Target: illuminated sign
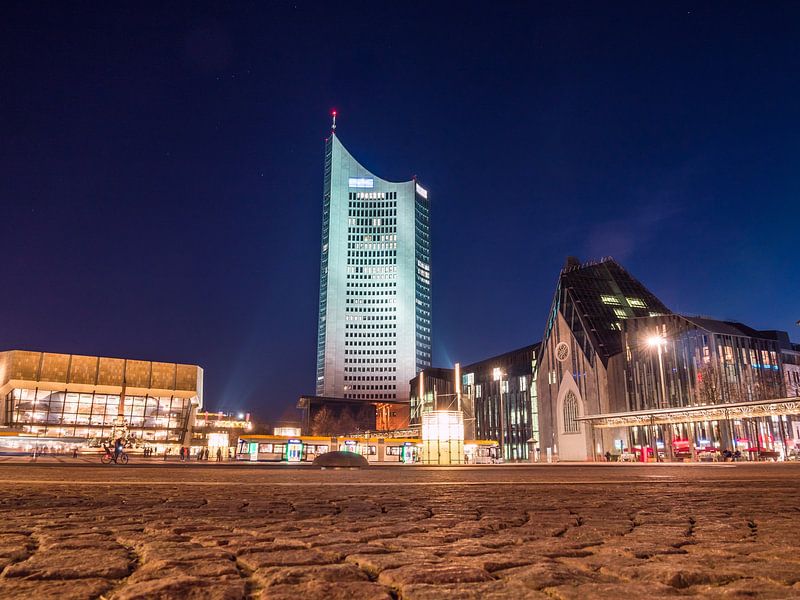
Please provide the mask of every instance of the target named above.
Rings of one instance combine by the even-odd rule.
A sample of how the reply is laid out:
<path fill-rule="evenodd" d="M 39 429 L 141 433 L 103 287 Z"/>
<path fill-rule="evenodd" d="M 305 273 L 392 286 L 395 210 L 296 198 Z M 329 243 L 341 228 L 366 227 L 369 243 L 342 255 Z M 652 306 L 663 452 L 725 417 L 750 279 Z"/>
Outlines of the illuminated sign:
<path fill-rule="evenodd" d="M 350 188 L 368 188 L 370 189 L 374 187 L 374 182 L 373 178 L 365 178 L 361 177 L 357 178 L 356 177 L 352 177 L 348 179 L 348 184 Z"/>
<path fill-rule="evenodd" d="M 209 433 L 207 437 L 207 445 L 210 447 L 229 447 L 229 438 L 227 433 Z"/>
<path fill-rule="evenodd" d="M 289 439 L 288 442 L 290 444 L 302 444 L 302 441 L 299 439 Z"/>
<path fill-rule="evenodd" d="M 426 189 L 425 189 L 417 183 L 416 186 L 416 193 L 420 196 L 426 199 L 428 198 L 428 193 Z"/>
<path fill-rule="evenodd" d="M 358 444 L 355 441 L 351 440 L 346 440 L 344 445 L 351 446 Z"/>

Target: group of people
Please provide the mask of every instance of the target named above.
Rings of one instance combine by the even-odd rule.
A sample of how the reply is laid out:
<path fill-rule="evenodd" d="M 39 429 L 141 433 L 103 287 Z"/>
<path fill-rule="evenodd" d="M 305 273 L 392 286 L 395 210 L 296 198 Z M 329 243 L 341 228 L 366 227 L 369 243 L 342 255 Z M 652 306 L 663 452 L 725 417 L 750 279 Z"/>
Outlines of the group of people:
<path fill-rule="evenodd" d="M 150 447 L 145 447 L 143 450 L 143 455 L 144 457 L 148 457 L 153 456 L 154 452 L 154 449 Z"/>
<path fill-rule="evenodd" d="M 721 458 L 722 456 L 723 461 L 727 462 L 732 461 L 740 461 L 742 458 L 742 453 L 738 449 L 734 452 L 725 448 L 721 453 Z"/>
<path fill-rule="evenodd" d="M 209 448 L 200 448 L 195 455 L 195 459 L 198 461 L 209 460 L 210 453 Z M 180 458 L 181 462 L 186 462 L 190 461 L 192 457 L 190 448 L 186 447 L 181 447 L 180 452 Z M 222 448 L 217 448 L 216 455 L 216 462 L 223 462 L 223 453 Z M 229 459 L 230 457 L 230 451 L 229 453 Z M 165 455 L 165 461 L 166 459 L 166 453 Z"/>

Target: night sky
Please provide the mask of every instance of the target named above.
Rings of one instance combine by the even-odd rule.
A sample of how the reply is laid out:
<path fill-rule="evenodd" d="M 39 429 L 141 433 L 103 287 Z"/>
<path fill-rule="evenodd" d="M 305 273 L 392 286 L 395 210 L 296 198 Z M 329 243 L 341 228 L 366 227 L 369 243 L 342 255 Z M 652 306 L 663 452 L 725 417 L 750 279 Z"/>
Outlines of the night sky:
<path fill-rule="evenodd" d="M 674 310 L 800 333 L 798 246 L 800 226 L 800 3 L 541 3 L 275 2 L 193 3 L 5 3 L 0 7 L 0 190 L 3 242 L 0 347 L 185 362 L 204 366 L 207 407 L 277 418 L 303 393 L 314 392 L 324 140 L 332 107 L 339 111 L 337 134 L 352 154 L 379 177 L 402 181 L 416 175 L 431 194 L 434 366 L 475 361 L 540 340 L 559 271 L 568 254 L 587 260 L 612 255 Z"/>

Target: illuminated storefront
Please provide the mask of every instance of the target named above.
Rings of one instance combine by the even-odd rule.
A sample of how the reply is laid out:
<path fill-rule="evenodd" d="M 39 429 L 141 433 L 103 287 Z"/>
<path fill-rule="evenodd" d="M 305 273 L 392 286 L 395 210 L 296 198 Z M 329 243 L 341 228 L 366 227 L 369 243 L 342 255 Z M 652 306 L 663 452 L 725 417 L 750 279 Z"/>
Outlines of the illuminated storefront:
<path fill-rule="evenodd" d="M 464 447 L 464 428 L 463 413 L 459 411 L 448 411 L 438 410 L 422 414 L 422 462 L 426 464 L 461 464 L 465 462 Z"/>
<path fill-rule="evenodd" d="M 620 456 L 627 455 L 634 461 L 663 460 L 720 460 L 724 451 L 739 452 L 740 459 L 788 459 L 796 456 L 796 445 L 800 445 L 799 430 L 791 426 L 792 420 L 800 417 L 800 398 L 780 398 L 775 399 L 670 408 L 663 408 L 585 416 L 578 419 L 592 424 L 595 429 L 615 431 L 615 450 Z"/>
<path fill-rule="evenodd" d="M 103 441 L 122 436 L 133 447 L 152 446 L 158 448 L 186 444 L 194 411 L 202 405 L 203 369 L 192 365 L 99 357 L 13 350 L 0 353 L 0 394 L 4 400 L 2 404 L 2 423 L 9 431 L 50 438 L 68 438 L 84 440 L 87 446 L 99 446 Z"/>
<path fill-rule="evenodd" d="M 198 412 L 194 418 L 191 437 L 191 450 L 193 454 L 208 449 L 211 460 L 217 459 L 217 451 L 220 450 L 224 458 L 232 457 L 236 449 L 236 443 L 239 436 L 253 431 L 253 423 L 248 412 L 236 414 L 219 412 Z"/>

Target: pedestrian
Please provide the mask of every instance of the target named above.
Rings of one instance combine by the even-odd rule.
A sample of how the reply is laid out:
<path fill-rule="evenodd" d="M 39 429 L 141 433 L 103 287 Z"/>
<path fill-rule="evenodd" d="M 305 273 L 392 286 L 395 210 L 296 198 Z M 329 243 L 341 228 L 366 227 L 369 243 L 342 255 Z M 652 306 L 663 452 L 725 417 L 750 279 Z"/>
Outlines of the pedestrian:
<path fill-rule="evenodd" d="M 216 460 L 217 462 L 221 462 L 222 460 L 222 449 L 218 447 L 216 455 Z"/>
<path fill-rule="evenodd" d="M 609 462 L 611 461 L 611 455 L 610 451 L 606 451 L 605 456 L 606 461 Z"/>
<path fill-rule="evenodd" d="M 206 447 L 204 450 L 204 460 L 207 461 L 208 461 L 209 457 L 209 449 Z"/>
<path fill-rule="evenodd" d="M 79 449 L 75 448 L 73 450 L 73 458 L 78 458 L 78 450 Z"/>

